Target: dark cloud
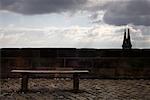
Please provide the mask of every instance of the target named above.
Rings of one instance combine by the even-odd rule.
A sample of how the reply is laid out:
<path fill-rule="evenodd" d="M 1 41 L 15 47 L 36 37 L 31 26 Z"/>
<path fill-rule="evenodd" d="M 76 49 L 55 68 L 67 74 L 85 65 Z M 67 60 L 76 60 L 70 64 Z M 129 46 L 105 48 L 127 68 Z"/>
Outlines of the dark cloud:
<path fill-rule="evenodd" d="M 114 25 L 125 25 L 130 24 L 139 25 L 150 26 L 150 0 L 130 0 L 124 1 L 126 0 L 122 1 L 121 0 L 119 1 L 109 2 L 109 7 L 106 8 L 106 13 L 104 15 L 103 19 L 106 23 Z"/>
<path fill-rule="evenodd" d="M 18 13 L 30 15 L 36 14 L 53 13 L 57 13 L 69 11 L 72 11 L 82 8 L 82 6 L 88 1 L 86 0 L 0 0 L 0 10 L 6 10 Z"/>
<path fill-rule="evenodd" d="M 94 13 L 94 12 L 96 13 L 92 15 L 90 19 L 94 20 L 93 23 L 100 23 L 104 21 L 105 23 L 113 25 L 119 25 L 117 26 L 130 24 L 139 25 L 150 26 L 150 4 L 150 0 L 94 0 L 96 1 L 88 0 L 0 0 L 0 10 L 5 10 L 22 14 L 31 15 L 39 14 L 54 13 L 69 12 L 67 11 L 72 12 L 79 10 L 86 11 Z M 103 18 L 103 20 L 99 18 L 98 18 L 100 14 L 96 12 L 103 11 L 105 12 Z M 91 3 L 91 1 L 95 3 L 96 4 Z"/>

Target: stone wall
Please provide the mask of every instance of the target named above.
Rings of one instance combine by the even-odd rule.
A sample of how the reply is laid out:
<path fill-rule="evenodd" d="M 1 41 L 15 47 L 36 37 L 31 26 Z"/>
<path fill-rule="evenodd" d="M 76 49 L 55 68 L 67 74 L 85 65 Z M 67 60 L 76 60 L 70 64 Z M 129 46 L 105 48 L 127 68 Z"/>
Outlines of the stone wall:
<path fill-rule="evenodd" d="M 75 69 L 87 69 L 91 72 L 87 75 L 83 75 L 82 77 L 87 78 L 150 78 L 150 49 L 134 49 L 130 50 L 114 49 L 85 49 L 65 48 L 2 48 L 1 50 L 0 48 L 1 55 L 0 60 L 1 68 L 1 78 L 15 77 L 19 77 L 21 75 L 17 74 L 13 74 L 9 72 L 13 69 L 40 69 L 44 70 L 49 69 L 58 69 L 62 68 L 66 69 L 70 68 Z M 46 77 L 64 77 L 64 76 L 56 74 L 54 75 L 34 75 L 35 78 L 35 76 Z M 70 75 L 65 75 L 65 77 L 71 77 L 70 76 Z"/>

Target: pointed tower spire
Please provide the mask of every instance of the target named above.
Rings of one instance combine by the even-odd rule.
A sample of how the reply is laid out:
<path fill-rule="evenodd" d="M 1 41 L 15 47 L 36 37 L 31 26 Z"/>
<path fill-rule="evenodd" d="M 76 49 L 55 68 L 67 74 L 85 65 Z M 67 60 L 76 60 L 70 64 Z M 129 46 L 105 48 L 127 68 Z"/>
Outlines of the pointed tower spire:
<path fill-rule="evenodd" d="M 125 49 L 131 49 L 132 47 L 131 41 L 130 38 L 130 29 L 128 27 L 128 36 L 126 38 L 126 30 L 125 28 L 124 34 L 124 38 L 122 48 Z"/>
<path fill-rule="evenodd" d="M 132 47 L 132 46 L 130 38 L 130 29 L 128 27 L 128 38 L 127 36 L 128 48 L 131 49 Z"/>
<path fill-rule="evenodd" d="M 128 35 L 127 39 L 131 40 L 130 39 L 130 29 L 128 27 Z"/>
<path fill-rule="evenodd" d="M 124 42 L 126 39 L 126 29 L 124 29 Z"/>
<path fill-rule="evenodd" d="M 126 45 L 126 29 L 124 29 L 124 35 L 122 47 L 124 49 Z"/>

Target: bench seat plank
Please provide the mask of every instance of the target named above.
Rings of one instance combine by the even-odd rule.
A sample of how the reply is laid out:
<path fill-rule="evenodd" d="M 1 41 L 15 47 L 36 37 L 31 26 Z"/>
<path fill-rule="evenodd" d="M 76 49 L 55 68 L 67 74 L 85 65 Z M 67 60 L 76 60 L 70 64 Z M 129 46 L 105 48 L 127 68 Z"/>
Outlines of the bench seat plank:
<path fill-rule="evenodd" d="M 10 72 L 19 73 L 48 73 L 46 74 L 50 73 L 55 74 L 55 73 L 59 73 L 62 74 L 60 73 L 64 74 L 62 73 L 66 74 L 69 73 L 67 74 L 81 73 L 87 73 L 90 71 L 86 70 L 13 70 Z"/>

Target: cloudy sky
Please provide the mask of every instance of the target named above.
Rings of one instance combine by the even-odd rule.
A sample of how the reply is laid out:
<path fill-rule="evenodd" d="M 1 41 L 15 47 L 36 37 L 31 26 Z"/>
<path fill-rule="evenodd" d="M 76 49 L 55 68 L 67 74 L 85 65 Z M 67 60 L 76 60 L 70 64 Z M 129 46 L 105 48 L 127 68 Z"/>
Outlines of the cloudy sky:
<path fill-rule="evenodd" d="M 20 47 L 18 48 L 27 47 L 46 47 L 50 48 L 52 47 L 83 48 L 121 48 L 122 45 L 124 29 L 129 27 L 131 31 L 131 36 L 133 48 L 150 48 L 150 0 L 0 0 L 0 48 L 13 47 Z"/>

